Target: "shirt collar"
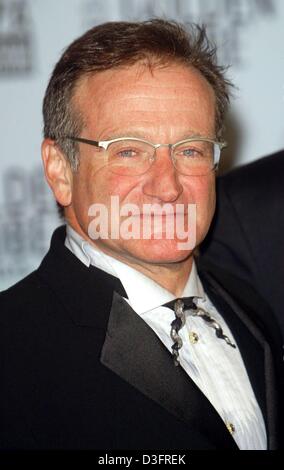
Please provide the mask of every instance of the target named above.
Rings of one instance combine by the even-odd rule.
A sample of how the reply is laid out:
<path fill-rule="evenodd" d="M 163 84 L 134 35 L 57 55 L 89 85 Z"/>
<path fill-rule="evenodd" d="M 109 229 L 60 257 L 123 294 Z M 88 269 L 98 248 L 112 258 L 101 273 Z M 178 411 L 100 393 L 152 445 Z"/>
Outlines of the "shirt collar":
<path fill-rule="evenodd" d="M 71 250 L 75 256 L 88 267 L 92 265 L 106 272 L 119 278 L 128 296 L 128 301 L 131 306 L 138 314 L 142 314 L 158 307 L 176 298 L 173 294 L 143 274 L 124 263 L 106 254 L 85 240 L 73 229 L 67 224 L 65 246 Z M 198 275 L 195 262 L 193 260 L 192 268 L 189 277 L 182 293 L 182 297 L 186 297 L 205 298 L 204 290 Z"/>

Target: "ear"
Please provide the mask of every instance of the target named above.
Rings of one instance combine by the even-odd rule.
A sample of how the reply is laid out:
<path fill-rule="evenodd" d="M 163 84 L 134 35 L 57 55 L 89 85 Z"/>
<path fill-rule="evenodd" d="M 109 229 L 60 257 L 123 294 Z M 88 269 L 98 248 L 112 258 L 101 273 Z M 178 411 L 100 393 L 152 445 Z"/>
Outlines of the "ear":
<path fill-rule="evenodd" d="M 49 139 L 45 139 L 42 144 L 42 157 L 46 179 L 58 203 L 65 207 L 70 205 L 72 200 L 72 185 L 73 177 L 70 165 L 63 153 L 53 140 Z"/>

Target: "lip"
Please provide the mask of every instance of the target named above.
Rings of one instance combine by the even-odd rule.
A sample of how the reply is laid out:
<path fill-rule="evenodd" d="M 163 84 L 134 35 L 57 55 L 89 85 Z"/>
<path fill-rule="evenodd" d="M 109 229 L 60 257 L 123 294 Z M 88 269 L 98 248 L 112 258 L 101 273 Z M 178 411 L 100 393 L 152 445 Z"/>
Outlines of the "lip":
<path fill-rule="evenodd" d="M 135 216 L 140 217 L 151 217 L 151 218 L 155 217 L 159 217 L 163 218 L 168 217 L 172 217 L 185 216 L 189 214 L 186 212 L 165 213 L 162 214 L 158 212 L 159 213 L 152 213 L 152 211 L 149 215 L 149 213 L 143 213 Z"/>

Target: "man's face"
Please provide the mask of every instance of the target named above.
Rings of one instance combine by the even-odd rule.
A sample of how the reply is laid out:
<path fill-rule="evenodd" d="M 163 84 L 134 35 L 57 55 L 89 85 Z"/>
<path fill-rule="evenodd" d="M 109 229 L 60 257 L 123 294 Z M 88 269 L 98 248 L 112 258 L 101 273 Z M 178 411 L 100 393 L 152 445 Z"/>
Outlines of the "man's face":
<path fill-rule="evenodd" d="M 194 135 L 198 135 L 215 138 L 215 96 L 211 87 L 197 70 L 177 64 L 173 64 L 163 68 L 156 68 L 152 71 L 139 63 L 130 67 L 110 70 L 85 77 L 78 86 L 74 98 L 74 104 L 84 117 L 86 125 L 79 137 L 99 141 L 128 136 L 142 138 L 154 143 L 174 143 Z M 137 205 L 143 214 L 143 204 L 157 204 L 161 206 L 169 202 L 175 208 L 177 204 L 196 204 L 197 211 L 196 232 L 197 245 L 202 241 L 210 225 L 215 207 L 215 176 L 213 171 L 204 176 L 186 176 L 177 172 L 172 163 L 169 149 L 163 146 L 156 151 L 156 159 L 148 171 L 143 175 L 129 176 L 114 174 L 109 167 L 102 163 L 101 154 L 96 148 L 85 144 L 80 144 L 80 163 L 78 172 L 73 174 L 72 203 L 67 209 L 67 216 L 74 228 L 88 238 L 88 229 L 91 219 L 88 215 L 88 209 L 93 204 L 103 204 L 111 214 L 111 196 L 119 196 L 120 207 L 129 203 Z M 177 237 L 168 240 L 164 232 L 161 239 L 125 239 L 121 236 L 117 239 L 99 239 L 94 242 L 100 249 L 115 257 L 131 264 L 166 264 L 185 260 L 190 255 L 190 250 L 181 250 Z"/>

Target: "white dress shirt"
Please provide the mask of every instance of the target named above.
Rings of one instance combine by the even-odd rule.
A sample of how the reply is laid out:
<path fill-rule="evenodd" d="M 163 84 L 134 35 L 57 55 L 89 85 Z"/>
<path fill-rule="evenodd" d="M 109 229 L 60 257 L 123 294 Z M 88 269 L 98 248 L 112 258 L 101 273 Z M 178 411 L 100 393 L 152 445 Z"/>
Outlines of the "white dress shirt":
<path fill-rule="evenodd" d="M 265 450 L 267 446 L 266 430 L 263 417 L 252 388 L 240 353 L 238 348 L 234 349 L 223 340 L 216 337 L 214 329 L 209 326 L 200 318 L 192 316 L 186 311 L 186 323 L 179 333 L 183 341 L 183 345 L 179 352 L 180 364 L 186 372 L 212 404 L 226 425 L 239 448 L 243 450 Z M 65 245 L 87 266 L 92 265 L 120 279 L 128 296 L 127 301 L 133 309 L 151 328 L 170 352 L 173 342 L 170 336 L 171 324 L 175 317 L 174 311 L 161 305 L 176 298 L 174 295 L 143 274 L 103 252 L 86 241 L 68 225 Z M 194 262 L 191 272 L 181 297 L 193 296 L 196 304 L 210 314 L 221 326 L 225 335 L 235 344 L 234 338 L 229 328 L 208 297 L 204 290 L 196 269 Z"/>

